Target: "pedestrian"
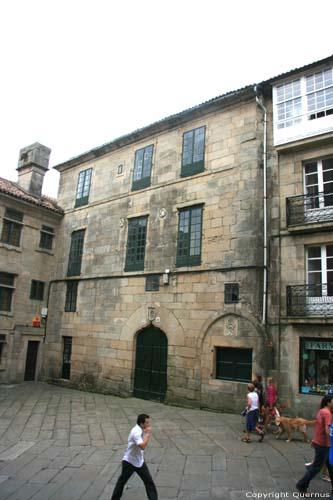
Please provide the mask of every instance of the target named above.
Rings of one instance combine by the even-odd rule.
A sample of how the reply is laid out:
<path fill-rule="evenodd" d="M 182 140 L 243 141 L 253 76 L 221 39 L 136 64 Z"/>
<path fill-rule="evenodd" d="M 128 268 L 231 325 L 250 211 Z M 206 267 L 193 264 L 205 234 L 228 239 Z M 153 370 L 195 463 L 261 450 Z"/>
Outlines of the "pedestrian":
<path fill-rule="evenodd" d="M 264 400 L 264 394 L 263 387 L 262 378 L 260 374 L 257 374 L 252 382 L 255 387 L 255 391 L 258 393 L 259 399 L 259 422 L 262 422 L 262 415 Z"/>
<path fill-rule="evenodd" d="M 156 488 L 148 468 L 144 460 L 144 451 L 149 441 L 151 434 L 149 415 L 145 414 L 140 414 L 137 418 L 137 423 L 131 430 L 128 437 L 128 444 L 123 458 L 121 475 L 119 476 L 112 495 L 111 500 L 119 500 L 122 495 L 124 487 L 127 482 L 135 471 L 138 474 L 144 483 L 146 490 L 147 496 L 149 500 L 157 500 L 158 496 Z"/>
<path fill-rule="evenodd" d="M 314 436 L 311 445 L 314 449 L 315 455 L 313 462 L 308 468 L 308 469 L 304 476 L 297 482 L 296 487 L 299 492 L 306 493 L 310 482 L 320 471 L 325 464 L 326 464 L 332 487 L 332 495 L 333 493 L 333 468 L 330 464 L 329 460 L 330 440 L 330 427 L 332 423 L 332 416 L 331 412 L 333 409 L 333 395 L 327 395 L 322 398 L 319 410 L 316 415 L 314 431 Z"/>
<path fill-rule="evenodd" d="M 242 438 L 242 442 L 251 443 L 250 434 L 252 430 L 256 430 L 259 435 L 260 435 L 259 442 L 263 441 L 264 436 L 264 432 L 258 425 L 258 417 L 259 411 L 258 407 L 259 403 L 259 398 L 258 394 L 255 390 L 254 384 L 250 383 L 248 386 L 247 402 L 246 413 L 246 435 Z"/>
<path fill-rule="evenodd" d="M 272 416 L 276 415 L 275 414 L 274 411 L 277 400 L 278 394 L 277 388 L 272 377 L 269 377 L 267 380 L 266 402 L 266 403 Z"/>

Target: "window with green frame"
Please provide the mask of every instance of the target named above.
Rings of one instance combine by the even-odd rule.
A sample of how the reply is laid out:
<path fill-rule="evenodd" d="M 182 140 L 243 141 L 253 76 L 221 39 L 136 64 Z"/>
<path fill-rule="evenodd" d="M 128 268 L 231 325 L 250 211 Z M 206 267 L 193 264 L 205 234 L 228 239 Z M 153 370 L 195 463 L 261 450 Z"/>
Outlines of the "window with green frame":
<path fill-rule="evenodd" d="M 201 264 L 201 253 L 202 231 L 202 218 L 203 206 L 194 206 L 188 208 L 179 210 L 178 240 L 176 265 L 179 267 L 184 266 L 192 266 Z"/>
<path fill-rule="evenodd" d="M 40 233 L 40 240 L 39 247 L 44 249 L 51 250 L 52 250 L 53 241 L 54 237 L 54 230 L 53 228 L 48 226 L 42 225 L 42 227 Z"/>
<path fill-rule="evenodd" d="M 84 240 L 85 230 L 80 230 L 72 233 L 71 238 L 71 242 L 69 255 L 67 276 L 75 276 L 80 275 L 81 271 L 82 258 L 83 252 Z"/>
<path fill-rule="evenodd" d="M 181 176 L 189 176 L 203 171 L 204 169 L 205 138 L 205 131 L 206 127 L 204 126 L 184 133 L 183 136 L 182 159 L 181 172 Z"/>
<path fill-rule="evenodd" d="M 1 237 L 1 241 L 6 244 L 14 246 L 19 247 L 20 245 L 21 234 L 23 226 L 23 213 L 13 209 L 6 208 L 4 217 L 3 221 L 3 225 Z"/>
<path fill-rule="evenodd" d="M 147 216 L 135 218 L 128 220 L 128 233 L 126 254 L 125 271 L 135 271 L 144 270 L 145 248 L 146 244 Z"/>
<path fill-rule="evenodd" d="M 0 272 L 0 311 L 4 311 L 9 312 L 11 311 L 12 303 L 12 297 L 15 290 L 14 283 L 15 279 L 15 275 L 4 272 Z"/>
<path fill-rule="evenodd" d="M 38 300 L 42 301 L 44 297 L 44 291 L 45 283 L 41 281 L 32 280 L 31 282 L 30 295 L 30 299 L 34 300 Z"/>
<path fill-rule="evenodd" d="M 89 168 L 79 173 L 77 188 L 76 196 L 75 207 L 79 207 L 88 204 L 90 189 L 91 180 L 92 172 L 92 168 Z"/>
<path fill-rule="evenodd" d="M 75 312 L 76 310 L 77 299 L 78 285 L 78 281 L 68 281 L 66 284 L 66 292 L 65 307 L 65 311 L 68 312 Z"/>
<path fill-rule="evenodd" d="M 216 379 L 230 380 L 244 382 L 251 382 L 252 376 L 252 349 L 242 348 L 216 347 Z"/>
<path fill-rule="evenodd" d="M 135 161 L 133 174 L 132 191 L 137 190 L 145 188 L 151 185 L 151 172 L 153 152 L 154 145 L 150 145 L 146 147 L 138 150 L 137 150 L 135 154 Z"/>

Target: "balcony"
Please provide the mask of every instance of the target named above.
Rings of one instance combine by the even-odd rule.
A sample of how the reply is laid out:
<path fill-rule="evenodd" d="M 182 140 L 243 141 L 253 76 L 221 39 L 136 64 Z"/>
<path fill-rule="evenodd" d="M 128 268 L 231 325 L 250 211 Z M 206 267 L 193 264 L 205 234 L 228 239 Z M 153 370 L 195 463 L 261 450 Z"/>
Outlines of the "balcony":
<path fill-rule="evenodd" d="M 287 223 L 288 227 L 293 226 L 303 226 L 309 224 L 315 224 L 333 221 L 333 193 L 325 193 L 321 192 L 316 194 L 309 194 L 291 197 L 286 199 L 287 205 Z"/>
<path fill-rule="evenodd" d="M 310 317 L 315 316 L 320 317 L 329 316 L 333 316 L 333 283 L 324 284 L 320 283 L 321 284 L 307 285 L 299 285 L 287 286 L 287 315 L 293 317 Z"/>

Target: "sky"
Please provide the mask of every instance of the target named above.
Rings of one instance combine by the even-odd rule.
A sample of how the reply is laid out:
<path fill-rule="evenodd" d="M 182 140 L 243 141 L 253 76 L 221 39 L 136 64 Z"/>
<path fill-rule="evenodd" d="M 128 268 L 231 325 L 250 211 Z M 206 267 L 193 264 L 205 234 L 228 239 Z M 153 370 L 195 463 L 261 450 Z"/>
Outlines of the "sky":
<path fill-rule="evenodd" d="M 13 181 L 17 180 L 17 163 L 20 149 L 37 141 L 51 148 L 50 169 L 45 178 L 43 193 L 56 198 L 59 174 L 51 167 L 146 125 L 225 93 L 261 81 L 321 59 L 333 54 L 333 38 L 329 20 L 333 18 L 333 0 L 317 0 L 314 4 L 300 0 L 258 0 L 254 2 L 247 0 L 154 0 L 9 0 L 0 3 L 0 123 L 1 151 L 0 176 Z"/>

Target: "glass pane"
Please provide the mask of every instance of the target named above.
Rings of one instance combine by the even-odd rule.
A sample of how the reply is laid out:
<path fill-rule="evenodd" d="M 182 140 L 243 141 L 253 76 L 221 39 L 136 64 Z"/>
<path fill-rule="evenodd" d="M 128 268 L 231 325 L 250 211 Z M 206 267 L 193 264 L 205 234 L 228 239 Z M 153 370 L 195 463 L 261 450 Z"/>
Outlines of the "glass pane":
<path fill-rule="evenodd" d="M 308 258 L 314 258 L 318 257 L 321 258 L 321 247 L 309 247 L 308 250 Z"/>
<path fill-rule="evenodd" d="M 194 146 L 193 161 L 194 162 L 200 161 L 204 159 L 205 134 L 205 129 L 206 128 L 202 127 L 195 130 Z"/>
<path fill-rule="evenodd" d="M 12 274 L 7 273 L 3 272 L 0 272 L 0 283 L 1 285 L 14 286 L 14 280 L 15 276 Z"/>
<path fill-rule="evenodd" d="M 134 168 L 133 179 L 134 181 L 138 180 L 142 178 L 143 165 L 144 153 L 144 149 L 139 149 L 141 150 L 136 151 L 135 158 L 135 164 Z"/>
<path fill-rule="evenodd" d="M 193 131 L 188 132 L 184 133 L 183 140 L 182 164 L 183 166 L 192 164 L 193 151 L 193 147 L 194 135 Z"/>
<path fill-rule="evenodd" d="M 153 147 L 152 145 L 145 148 L 144 153 L 143 168 L 143 172 L 142 177 L 150 177 L 151 173 L 151 168 L 153 151 Z"/>
<path fill-rule="evenodd" d="M 321 271 L 321 259 L 316 259 L 310 260 L 309 258 L 308 264 L 308 268 L 309 272 L 314 271 Z"/>

